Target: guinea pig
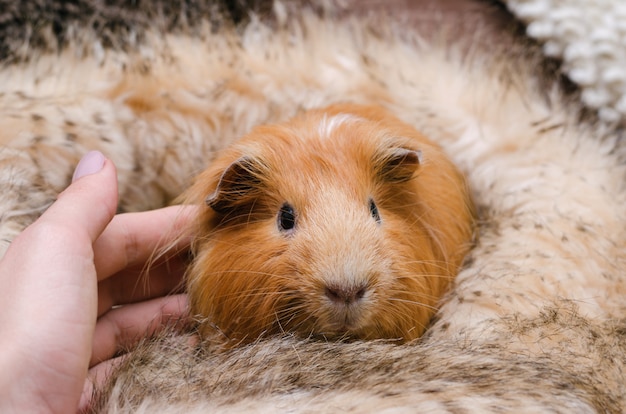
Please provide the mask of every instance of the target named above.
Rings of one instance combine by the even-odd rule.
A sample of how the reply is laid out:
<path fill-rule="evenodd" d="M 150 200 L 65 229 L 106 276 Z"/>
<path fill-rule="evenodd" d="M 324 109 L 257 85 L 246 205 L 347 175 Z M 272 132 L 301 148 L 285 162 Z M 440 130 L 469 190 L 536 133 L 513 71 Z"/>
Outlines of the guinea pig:
<path fill-rule="evenodd" d="M 189 269 L 187 283 L 191 312 L 205 322 L 199 328 L 201 334 L 216 330 L 238 343 L 253 341 L 260 336 L 288 332 L 308 337 L 369 339 L 384 338 L 408 341 L 421 336 L 435 313 L 438 302 L 449 286 L 472 244 L 474 209 L 465 179 L 440 148 L 413 128 L 380 107 L 338 104 L 326 108 L 307 111 L 284 123 L 257 127 L 221 153 L 208 169 L 199 175 L 185 197 L 188 202 L 205 205 L 195 224 L 194 260 Z"/>

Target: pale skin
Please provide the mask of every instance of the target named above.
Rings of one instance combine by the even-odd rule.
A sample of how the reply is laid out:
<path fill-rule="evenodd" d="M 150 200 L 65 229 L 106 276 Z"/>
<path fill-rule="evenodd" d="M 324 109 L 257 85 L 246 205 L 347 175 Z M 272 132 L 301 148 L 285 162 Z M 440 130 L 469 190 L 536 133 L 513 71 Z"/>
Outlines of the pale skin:
<path fill-rule="evenodd" d="M 92 154 L 91 159 L 80 163 L 74 181 L 41 217 L 14 240 L 0 264 L 0 412 L 32 412 L 71 413 L 86 407 L 94 384 L 102 380 L 107 372 L 117 361 L 116 355 L 146 333 L 154 332 L 166 322 L 184 319 L 187 307 L 186 296 L 182 294 L 167 295 L 180 287 L 185 264 L 182 254 L 152 266 L 147 276 L 141 272 L 159 246 L 169 245 L 191 216 L 189 209 L 174 207 L 148 212 L 115 216 L 117 201 L 117 185 L 115 167 L 100 154 Z M 177 240 L 178 251 L 185 251 L 187 240 Z"/>

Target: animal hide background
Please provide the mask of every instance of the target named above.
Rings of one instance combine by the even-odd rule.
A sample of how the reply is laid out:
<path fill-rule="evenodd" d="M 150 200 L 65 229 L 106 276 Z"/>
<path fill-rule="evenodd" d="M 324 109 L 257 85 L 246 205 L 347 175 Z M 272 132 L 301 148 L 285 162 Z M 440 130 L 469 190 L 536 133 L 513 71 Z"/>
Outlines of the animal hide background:
<path fill-rule="evenodd" d="M 115 162 L 119 170 L 121 211 L 144 210 L 170 203 L 210 161 L 214 153 L 259 123 L 285 119 L 301 110 L 340 101 L 381 104 L 440 144 L 467 176 L 480 214 L 477 242 L 425 338 L 405 346 L 377 341 L 326 343 L 289 337 L 270 338 L 225 353 L 190 344 L 185 335 L 149 340 L 123 367 L 94 410 L 114 412 L 210 412 L 520 412 L 622 412 L 626 409 L 625 232 L 624 146 L 622 138 L 625 87 L 623 5 L 608 1 L 509 1 L 511 6 L 550 55 L 564 58 L 562 64 L 546 58 L 499 3 L 470 1 L 463 13 L 437 12 L 444 2 L 396 3 L 389 8 L 369 2 L 348 6 L 290 2 L 252 5 L 193 2 L 33 2 L 0 2 L 0 114 L 0 179 L 2 183 L 0 237 L 6 245 L 68 185 L 76 161 L 89 149 L 99 149 Z"/>

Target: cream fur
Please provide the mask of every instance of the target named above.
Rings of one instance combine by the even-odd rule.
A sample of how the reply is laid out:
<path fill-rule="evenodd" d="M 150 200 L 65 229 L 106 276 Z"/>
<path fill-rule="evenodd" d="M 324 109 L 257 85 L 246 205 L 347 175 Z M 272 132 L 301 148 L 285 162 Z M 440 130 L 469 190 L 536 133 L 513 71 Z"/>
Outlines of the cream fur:
<path fill-rule="evenodd" d="M 312 108 L 339 101 L 382 104 L 440 144 L 467 175 L 481 214 L 480 236 L 452 292 L 444 299 L 438 318 L 422 342 L 401 346 L 381 343 L 327 344 L 279 338 L 258 343 L 233 354 L 210 354 L 200 361 L 180 351 L 179 339 L 161 349 L 144 351 L 144 359 L 123 373 L 113 392 L 123 400 L 146 397 L 140 407 L 109 404 L 109 412 L 161 412 L 167 404 L 170 412 L 422 412 L 620 412 L 626 409 L 624 329 L 626 282 L 626 223 L 623 152 L 618 133 L 579 120 L 577 105 L 568 102 L 553 83 L 542 80 L 533 54 L 476 48 L 465 54 L 444 39 L 431 45 L 378 15 L 374 20 L 346 18 L 340 23 L 301 10 L 297 18 L 280 5 L 277 16 L 287 16 L 272 27 L 254 19 L 239 36 L 227 31 L 201 38 L 186 35 L 153 33 L 139 49 L 123 53 L 94 47 L 79 58 L 71 46 L 66 52 L 3 68 L 0 72 L 2 122 L 0 164 L 7 189 L 0 202 L 0 238 L 9 240 L 63 189 L 79 156 L 88 149 L 101 148 L 118 165 L 123 210 L 140 210 L 159 206 L 174 198 L 211 159 L 215 150 L 228 144 L 258 123 L 284 119 L 304 108 Z"/>
<path fill-rule="evenodd" d="M 626 49 L 624 45 L 626 41 L 626 4 L 620 1 L 606 0 L 505 0 L 508 6 L 527 26 L 527 34 L 542 42 L 544 54 L 563 60 L 563 69 L 570 79 L 582 87 L 582 101 L 591 108 L 598 111 L 599 115 L 604 121 L 624 125 L 626 118 L 626 76 L 623 69 L 626 64 Z"/>

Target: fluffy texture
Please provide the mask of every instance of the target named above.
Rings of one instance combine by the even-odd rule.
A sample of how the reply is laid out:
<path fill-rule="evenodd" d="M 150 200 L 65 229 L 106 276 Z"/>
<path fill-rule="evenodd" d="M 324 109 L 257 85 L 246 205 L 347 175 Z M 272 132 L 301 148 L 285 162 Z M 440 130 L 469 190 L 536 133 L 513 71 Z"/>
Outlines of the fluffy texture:
<path fill-rule="evenodd" d="M 472 243 L 473 209 L 463 177 L 438 146 L 411 127 L 379 107 L 343 104 L 307 112 L 285 123 L 257 127 L 217 158 L 208 170 L 200 175 L 186 197 L 191 204 L 209 204 L 199 216 L 194 236 L 196 257 L 188 274 L 188 288 L 192 314 L 209 322 L 200 326 L 204 336 L 217 331 L 236 344 L 254 341 L 260 336 L 296 332 L 302 336 L 400 339 L 405 342 L 421 336 Z"/>
<path fill-rule="evenodd" d="M 271 8 L 271 2 L 259 0 L 214 1 L 188 0 L 157 1 L 143 0 L 136 1 L 116 0 L 103 2 L 86 0 L 32 0 L 16 2 L 11 0 L 0 0 L 0 61 L 11 63 L 30 60 L 34 57 L 33 52 L 43 51 L 53 53 L 64 50 L 68 45 L 72 45 L 76 53 L 86 55 L 105 49 L 128 50 L 135 48 L 144 41 L 147 34 L 156 30 L 181 33 L 200 32 L 199 27 L 208 24 L 215 28 L 247 20 L 252 12 L 267 13 Z M 76 41 L 83 36 L 87 35 L 83 42 L 78 41 L 81 47 L 76 48 Z"/>
<path fill-rule="evenodd" d="M 431 413 L 623 413 L 624 325 L 591 323 L 563 308 L 546 308 L 538 317 L 531 320 L 501 318 L 491 326 L 500 331 L 500 335 L 471 336 L 464 338 L 430 338 L 419 345 L 413 344 L 398 345 L 375 341 L 350 343 L 328 343 L 297 340 L 292 337 L 272 338 L 224 353 L 217 352 L 210 344 L 195 344 L 193 338 L 181 336 L 161 338 L 146 345 L 124 366 L 107 406 L 97 407 L 105 412 L 232 413 L 334 413 L 338 412 Z"/>
<path fill-rule="evenodd" d="M 582 100 L 588 106 L 598 111 L 601 118 L 608 122 L 626 124 L 626 38 L 626 2 L 611 0 L 505 0 L 508 7 L 527 25 L 527 34 L 543 42 L 543 49 L 547 56 L 563 59 L 563 69 L 570 79 L 582 87 Z"/>
<path fill-rule="evenodd" d="M 123 210 L 153 208 L 180 194 L 221 149 L 259 124 L 287 120 L 299 112 L 339 102 L 380 105 L 439 144 L 466 176 L 479 213 L 479 238 L 424 338 L 402 345 L 374 341 L 328 342 L 273 336 L 226 352 L 177 334 L 149 340 L 128 359 L 103 391 L 95 410 L 107 412 L 200 412 L 204 411 L 309 412 L 521 412 L 623 412 L 626 408 L 624 331 L 626 287 L 624 149 L 620 132 L 582 117 L 576 96 L 565 96 L 532 44 L 513 36 L 501 48 L 479 27 L 468 41 L 450 39 L 445 30 L 425 33 L 383 15 L 327 14 L 289 3 L 277 5 L 274 19 L 251 19 L 238 27 L 198 25 L 190 33 L 147 28 L 132 48 L 105 47 L 93 28 L 75 25 L 76 35 L 54 54 L 34 48 L 29 59 L 8 62 L 0 72 L 2 122 L 0 162 L 3 191 L 0 226 L 1 238 L 9 240 L 68 183 L 74 162 L 88 149 L 101 148 L 118 166 Z"/>

